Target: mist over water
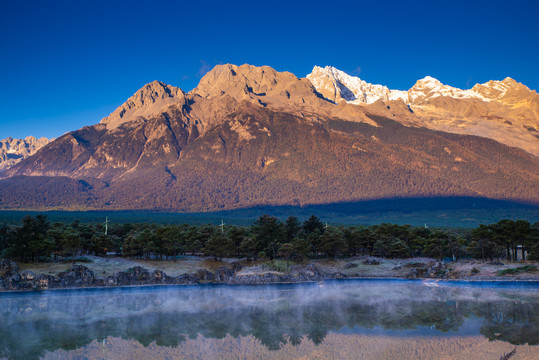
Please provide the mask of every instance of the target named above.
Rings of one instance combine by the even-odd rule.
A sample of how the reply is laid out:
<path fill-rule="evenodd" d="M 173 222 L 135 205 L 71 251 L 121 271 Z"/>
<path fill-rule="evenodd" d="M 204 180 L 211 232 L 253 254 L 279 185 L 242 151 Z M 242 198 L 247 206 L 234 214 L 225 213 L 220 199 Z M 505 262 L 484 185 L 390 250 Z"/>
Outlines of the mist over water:
<path fill-rule="evenodd" d="M 0 358 L 17 359 L 38 359 L 46 352 L 60 349 L 71 350 L 86 346 L 96 340 L 100 342 L 111 337 L 135 340 L 146 346 L 154 342 L 158 345 L 175 347 L 192 338 L 222 339 L 228 336 L 236 338 L 252 336 L 271 350 L 277 350 L 287 344 L 299 345 L 306 338 L 319 345 L 331 333 L 354 334 L 382 334 L 390 336 L 410 336 L 425 335 L 438 337 L 479 335 L 492 340 L 499 340 L 512 344 L 539 345 L 539 282 L 481 283 L 391 280 L 346 280 L 315 284 L 258 286 L 237 286 L 217 285 L 64 290 L 27 293 L 0 293 Z"/>

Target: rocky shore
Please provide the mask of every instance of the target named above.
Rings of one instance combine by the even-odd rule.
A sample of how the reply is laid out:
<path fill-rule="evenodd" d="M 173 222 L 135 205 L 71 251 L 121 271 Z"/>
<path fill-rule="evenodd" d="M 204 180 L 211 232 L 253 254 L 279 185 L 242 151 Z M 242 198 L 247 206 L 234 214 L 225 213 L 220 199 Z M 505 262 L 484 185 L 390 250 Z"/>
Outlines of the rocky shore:
<path fill-rule="evenodd" d="M 18 263 L 5 259 L 0 259 L 0 289 L 5 291 L 58 289 L 65 288 L 134 286 L 135 285 L 158 285 L 162 284 L 173 285 L 188 285 L 204 283 L 251 284 L 294 283 L 320 281 L 325 279 L 346 277 L 341 273 L 329 274 L 322 274 L 314 265 L 310 264 L 303 267 L 298 267 L 289 273 L 285 274 L 274 272 L 239 274 L 243 267 L 240 263 L 233 263 L 228 267 L 222 267 L 213 272 L 204 269 L 190 274 L 185 274 L 175 277 L 167 275 L 164 271 L 158 270 L 151 271 L 140 266 L 133 267 L 102 279 L 97 278 L 89 268 L 83 265 L 74 265 L 68 270 L 55 275 L 37 274 L 31 271 L 19 271 Z"/>
<path fill-rule="evenodd" d="M 170 276 L 162 270 L 149 270 L 141 266 L 135 266 L 102 278 L 98 278 L 91 269 L 83 265 L 73 265 L 67 270 L 60 272 L 55 275 L 37 274 L 29 270 L 20 271 L 18 264 L 12 260 L 0 259 L 0 291 L 42 290 L 68 288 L 133 286 L 148 285 L 189 285 L 205 283 L 242 284 L 267 284 L 290 283 L 318 282 L 328 279 L 334 279 L 376 277 L 374 276 L 365 276 L 353 271 L 358 265 L 352 261 L 344 265 L 343 271 L 328 271 L 311 263 L 306 265 L 293 265 L 285 272 L 274 271 L 257 267 L 247 267 L 237 262 L 233 262 L 219 268 L 213 272 L 206 269 L 200 269 L 195 272 L 174 276 Z M 394 269 L 399 271 L 399 275 L 393 277 L 412 279 L 470 279 L 465 276 L 460 276 L 458 272 L 451 271 L 445 263 L 437 261 L 427 262 L 409 262 Z M 371 266 L 376 266 L 381 263 L 376 259 L 367 259 L 361 263 Z M 506 280 L 506 278 L 491 278 L 487 280 Z M 478 278 L 474 280 L 485 280 Z"/>

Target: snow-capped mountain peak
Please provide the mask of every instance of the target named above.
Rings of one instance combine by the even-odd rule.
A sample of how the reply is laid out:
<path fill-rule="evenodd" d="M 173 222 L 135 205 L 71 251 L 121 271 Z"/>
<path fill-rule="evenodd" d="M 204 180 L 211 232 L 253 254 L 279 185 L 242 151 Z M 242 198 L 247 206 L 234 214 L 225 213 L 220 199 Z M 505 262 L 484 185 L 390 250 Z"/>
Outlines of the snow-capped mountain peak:
<path fill-rule="evenodd" d="M 445 96 L 456 98 L 472 98 L 479 97 L 477 94 L 470 90 L 463 90 L 447 85 L 445 85 L 438 80 L 430 76 L 426 76 L 425 78 L 418 80 L 414 86 L 408 91 L 409 102 L 412 103 L 418 100 L 427 100 L 434 97 Z"/>
<path fill-rule="evenodd" d="M 443 86 L 443 84 L 437 79 L 430 76 L 427 76 L 422 79 L 418 80 L 417 83 L 422 84 L 425 86 L 427 86 L 433 88 L 441 86 Z"/>
<path fill-rule="evenodd" d="M 314 66 L 312 73 L 306 76 L 313 84 L 317 91 L 330 100 L 336 102 L 345 101 L 351 103 L 363 103 L 370 104 L 380 99 L 385 100 L 389 100 L 389 90 L 386 86 L 369 83 L 357 77 L 349 75 L 342 71 L 330 66 L 322 67 Z"/>
<path fill-rule="evenodd" d="M 464 90 L 444 84 L 432 76 L 427 76 L 417 81 L 412 88 L 406 91 L 389 89 L 385 85 L 371 84 L 357 77 L 349 75 L 342 71 L 330 66 L 323 67 L 315 66 L 312 71 L 307 77 L 312 83 L 318 92 L 328 99 L 338 103 L 344 101 L 354 104 L 369 104 L 381 100 L 385 101 L 402 99 L 405 103 L 419 105 L 423 102 L 436 97 L 444 96 L 459 99 L 473 98 L 485 101 L 497 100 L 504 96 L 508 89 L 518 86 L 523 86 L 511 78 L 507 77 L 502 81 L 492 81 L 482 84 L 476 84 L 472 89 Z"/>

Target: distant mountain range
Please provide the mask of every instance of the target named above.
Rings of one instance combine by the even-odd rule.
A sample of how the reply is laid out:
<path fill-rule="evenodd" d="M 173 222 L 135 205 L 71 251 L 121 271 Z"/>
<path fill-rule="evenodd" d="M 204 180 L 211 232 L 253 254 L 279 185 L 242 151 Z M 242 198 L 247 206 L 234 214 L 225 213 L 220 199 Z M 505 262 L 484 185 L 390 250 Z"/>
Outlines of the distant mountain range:
<path fill-rule="evenodd" d="M 25 158 L 33 154 L 42 147 L 52 141 L 43 137 L 37 140 L 34 136 L 29 136 L 24 139 L 14 139 L 10 137 L 0 140 L 0 171 L 4 170 L 16 164 Z"/>
<path fill-rule="evenodd" d="M 176 87 L 155 81 L 144 86 L 101 122 L 63 135 L 0 174 L 0 208 L 125 209 L 153 209 L 183 211 L 206 211 L 264 205 L 300 205 L 399 197 L 469 196 L 539 203 L 539 98 L 537 93 L 509 78 L 475 86 L 469 90 L 454 89 L 428 77 L 418 81 L 409 91 L 395 91 L 383 86 L 370 84 L 330 67 L 315 69 L 304 79 L 287 72 L 278 72 L 269 67 L 227 65 L 218 66 L 204 76 L 196 88 L 187 93 Z"/>

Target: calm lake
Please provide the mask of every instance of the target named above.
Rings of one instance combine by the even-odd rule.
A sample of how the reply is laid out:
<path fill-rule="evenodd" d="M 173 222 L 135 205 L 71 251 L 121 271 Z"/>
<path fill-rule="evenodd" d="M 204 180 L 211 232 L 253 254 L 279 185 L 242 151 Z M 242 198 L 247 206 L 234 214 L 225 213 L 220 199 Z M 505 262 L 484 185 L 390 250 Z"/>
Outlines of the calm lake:
<path fill-rule="evenodd" d="M 539 359 L 539 282 L 458 282 L 402 280 L 342 280 L 317 284 L 238 286 L 214 285 L 67 290 L 0 294 L 0 359 L 235 359 L 435 359 L 497 359 L 516 348 L 516 355 L 510 359 Z"/>

